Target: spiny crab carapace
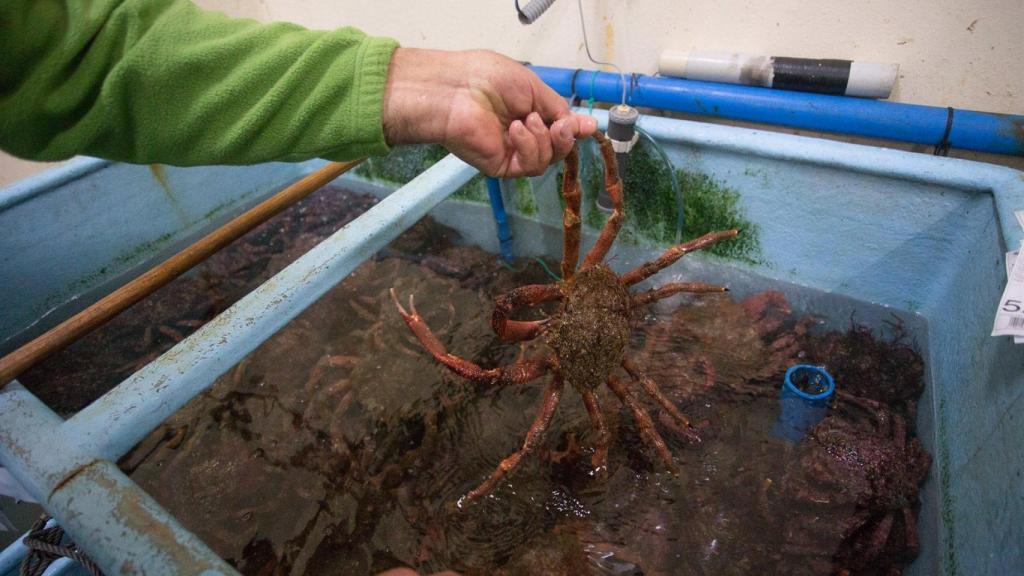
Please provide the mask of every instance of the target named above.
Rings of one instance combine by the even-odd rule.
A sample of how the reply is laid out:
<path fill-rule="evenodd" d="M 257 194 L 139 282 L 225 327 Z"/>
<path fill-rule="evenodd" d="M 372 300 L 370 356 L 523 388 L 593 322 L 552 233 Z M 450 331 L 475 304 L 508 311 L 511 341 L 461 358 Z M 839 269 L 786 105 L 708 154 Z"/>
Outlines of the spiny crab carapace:
<path fill-rule="evenodd" d="M 565 202 L 562 280 L 554 284 L 525 285 L 496 297 L 491 326 L 502 341 L 517 342 L 541 338 L 550 351 L 543 356 L 488 370 L 448 352 L 417 312 L 410 294 L 408 310 L 400 304 L 393 289 L 391 294 L 401 316 L 422 345 L 453 372 L 476 383 L 492 385 L 524 384 L 551 373 L 540 408 L 521 448 L 503 460 L 489 478 L 462 499 L 467 502 L 490 492 L 524 457 L 539 445 L 557 408 L 566 382 L 580 394 L 598 438 L 591 463 L 598 470 L 605 466 L 610 438 L 595 391 L 603 384 L 632 412 L 644 443 L 660 456 L 670 471 L 675 471 L 671 453 L 636 394 L 636 384 L 672 417 L 681 428 L 696 437 L 687 419 L 625 352 L 629 342 L 631 315 L 637 309 L 680 292 L 697 293 L 724 292 L 724 287 L 700 283 L 673 282 L 647 292 L 632 294 L 628 288 L 654 275 L 688 253 L 736 236 L 737 230 L 716 231 L 670 248 L 658 258 L 619 276 L 603 262 L 623 222 L 622 187 L 611 142 L 600 132 L 594 134 L 603 156 L 605 186 L 614 208 L 594 245 L 577 268 L 580 250 L 581 198 L 576 147 L 566 157 L 562 192 Z M 560 305 L 555 313 L 546 319 L 529 321 L 510 319 L 514 311 L 556 300 Z M 621 366 L 634 384 L 623 382 L 614 374 Z"/>

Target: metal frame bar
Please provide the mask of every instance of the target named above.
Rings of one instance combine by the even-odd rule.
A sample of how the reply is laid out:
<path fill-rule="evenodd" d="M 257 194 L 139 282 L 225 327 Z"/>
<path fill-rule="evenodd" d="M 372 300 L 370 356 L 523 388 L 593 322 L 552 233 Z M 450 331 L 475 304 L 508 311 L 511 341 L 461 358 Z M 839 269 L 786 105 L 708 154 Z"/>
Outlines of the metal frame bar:
<path fill-rule="evenodd" d="M 185 573 L 232 574 L 236 572 L 120 471 L 114 463 L 157 426 L 349 274 L 355 268 L 407 229 L 475 175 L 476 170 L 452 156 L 448 156 L 318 245 L 199 330 L 65 422 L 16 381 L 0 390 L 0 460 L 106 573 L 181 574 Z"/>

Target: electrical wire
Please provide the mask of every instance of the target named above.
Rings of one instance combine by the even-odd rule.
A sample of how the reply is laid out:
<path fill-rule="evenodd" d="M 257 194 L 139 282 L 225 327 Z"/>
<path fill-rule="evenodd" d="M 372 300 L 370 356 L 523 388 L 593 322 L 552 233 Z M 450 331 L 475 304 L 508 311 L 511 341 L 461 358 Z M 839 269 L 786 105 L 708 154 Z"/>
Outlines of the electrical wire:
<path fill-rule="evenodd" d="M 611 62 L 600 61 L 594 58 L 590 50 L 583 12 L 582 0 L 577 0 L 579 14 L 582 34 L 587 55 L 591 62 L 600 66 L 608 66 L 612 68 L 619 74 L 622 87 L 621 105 L 626 105 L 626 100 L 627 84 L 625 80 L 625 75 L 618 66 Z M 591 96 L 591 100 L 593 96 L 593 85 L 592 83 Z"/>

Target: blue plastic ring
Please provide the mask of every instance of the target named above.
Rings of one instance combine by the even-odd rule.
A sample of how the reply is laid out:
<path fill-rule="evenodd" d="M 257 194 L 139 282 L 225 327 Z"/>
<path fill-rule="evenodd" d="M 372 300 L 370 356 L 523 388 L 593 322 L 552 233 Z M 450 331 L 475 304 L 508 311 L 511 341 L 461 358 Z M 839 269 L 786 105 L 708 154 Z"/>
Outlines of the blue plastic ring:
<path fill-rule="evenodd" d="M 799 397 L 808 400 L 819 400 L 827 398 L 834 392 L 835 385 L 833 377 L 825 370 L 821 367 L 812 365 L 801 364 L 793 366 L 786 370 L 784 383 L 785 387 Z M 798 371 L 807 371 L 824 378 L 826 382 L 826 389 L 818 394 L 809 394 L 799 389 L 792 381 L 792 376 Z"/>

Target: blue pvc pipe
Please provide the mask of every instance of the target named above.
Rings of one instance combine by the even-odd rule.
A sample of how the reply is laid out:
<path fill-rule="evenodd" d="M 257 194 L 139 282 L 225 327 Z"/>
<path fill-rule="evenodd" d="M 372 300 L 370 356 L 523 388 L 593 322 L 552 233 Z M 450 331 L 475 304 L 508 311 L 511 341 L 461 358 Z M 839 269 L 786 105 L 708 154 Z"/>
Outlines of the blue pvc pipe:
<path fill-rule="evenodd" d="M 636 76 L 636 83 L 627 92 L 630 105 L 803 129 L 893 140 L 935 146 L 942 142 L 949 114 L 948 108 L 889 102 L 868 99 L 808 93 L 662 77 Z M 1024 116 L 955 109 L 948 139 L 951 147 L 1007 155 L 1024 155 Z M 532 70 L 546 83 L 566 98 L 573 95 L 573 78 L 575 74 L 575 95 L 585 100 L 592 97 L 597 101 L 616 103 L 621 99 L 621 80 L 618 74 L 532 65 Z"/>
<path fill-rule="evenodd" d="M 821 421 L 827 413 L 830 401 L 835 389 L 834 379 L 826 370 L 817 366 L 802 364 L 792 366 L 786 371 L 780 395 L 780 414 L 775 429 L 775 434 L 791 442 L 799 442 L 807 432 Z M 821 390 L 813 393 L 801 389 L 793 379 L 800 374 L 809 382 L 813 382 L 821 387 Z"/>
<path fill-rule="evenodd" d="M 513 261 L 512 240 L 512 235 L 508 224 L 506 211 L 502 200 L 500 180 L 493 177 L 487 177 L 487 185 L 490 202 L 496 225 L 501 257 L 507 262 Z"/>

